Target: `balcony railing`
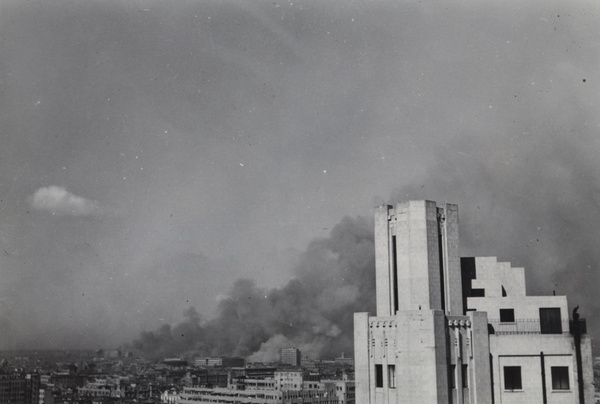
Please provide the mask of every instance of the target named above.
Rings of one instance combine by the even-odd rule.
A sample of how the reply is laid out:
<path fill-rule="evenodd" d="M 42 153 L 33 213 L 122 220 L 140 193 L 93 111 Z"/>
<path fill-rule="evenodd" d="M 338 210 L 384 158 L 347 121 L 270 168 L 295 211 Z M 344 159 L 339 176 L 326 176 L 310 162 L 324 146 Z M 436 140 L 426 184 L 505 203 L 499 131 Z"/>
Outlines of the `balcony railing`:
<path fill-rule="evenodd" d="M 572 322 L 567 319 L 562 319 L 559 321 L 547 322 L 543 322 L 538 319 L 517 319 L 512 322 L 502 322 L 499 320 L 492 319 L 488 320 L 490 333 L 499 334 L 568 334 L 573 332 Z M 585 333 L 585 321 L 580 319 L 580 326 L 583 321 L 583 326 L 581 326 L 581 334 Z"/>

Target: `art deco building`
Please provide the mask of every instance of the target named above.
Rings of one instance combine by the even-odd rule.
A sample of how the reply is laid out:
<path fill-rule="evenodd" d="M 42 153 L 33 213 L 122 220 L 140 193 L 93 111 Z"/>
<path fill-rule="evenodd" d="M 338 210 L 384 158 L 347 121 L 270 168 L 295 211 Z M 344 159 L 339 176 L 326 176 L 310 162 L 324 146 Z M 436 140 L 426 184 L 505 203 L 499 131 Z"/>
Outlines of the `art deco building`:
<path fill-rule="evenodd" d="M 366 313 L 356 313 L 354 318 L 356 397 L 356 404 L 434 403 L 593 403 L 591 340 L 586 332 L 585 322 L 576 315 L 570 321 L 566 296 L 526 296 L 524 268 L 514 268 L 491 257 L 459 258 L 458 208 L 453 203 L 440 206 L 430 201 L 409 201 L 393 206 L 378 206 L 375 213 L 376 285 L 376 317 Z"/>

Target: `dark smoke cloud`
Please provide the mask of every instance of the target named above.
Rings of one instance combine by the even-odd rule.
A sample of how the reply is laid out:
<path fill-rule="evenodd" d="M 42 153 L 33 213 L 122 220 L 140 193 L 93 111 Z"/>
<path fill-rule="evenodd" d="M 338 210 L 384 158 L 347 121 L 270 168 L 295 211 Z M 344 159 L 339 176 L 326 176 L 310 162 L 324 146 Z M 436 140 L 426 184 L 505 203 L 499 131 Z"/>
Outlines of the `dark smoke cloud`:
<path fill-rule="evenodd" d="M 459 203 L 461 256 L 492 256 L 525 268 L 529 294 L 568 295 L 570 306 L 580 305 L 580 314 L 589 318 L 588 331 L 594 336 L 600 332 L 600 304 L 595 295 L 599 283 L 600 251 L 596 248 L 600 217 L 599 213 L 600 190 L 593 160 L 595 156 L 584 147 L 577 147 L 566 138 L 551 133 L 544 136 L 545 143 L 534 137 L 519 143 L 520 149 L 486 149 L 475 141 L 451 144 L 452 153 L 438 152 L 438 160 L 423 177 L 413 178 L 394 192 L 387 204 L 410 199 L 426 199 Z M 364 218 L 346 218 L 331 231 L 330 237 L 311 242 L 295 269 L 295 278 L 282 288 L 266 290 L 247 280 L 237 280 L 227 298 L 221 302 L 218 316 L 200 327 L 197 318 L 180 324 L 171 330 L 167 325 L 154 332 L 144 333 L 133 345 L 146 354 L 173 353 L 193 350 L 204 354 L 249 356 L 251 360 L 276 360 L 281 347 L 296 346 L 313 357 L 325 357 L 352 352 L 352 314 L 359 311 L 374 311 L 374 260 L 372 222 Z M 187 327 L 193 329 L 195 338 L 185 338 L 174 330 Z"/>
<path fill-rule="evenodd" d="M 211 320 L 203 323 L 194 308 L 186 310 L 186 320 L 174 326 L 164 325 L 155 331 L 143 333 L 131 344 L 132 348 L 147 356 L 162 357 L 186 353 L 250 357 L 254 361 L 277 361 L 280 348 L 292 346 L 299 347 L 303 353 L 314 358 L 332 357 L 353 351 L 353 312 L 374 310 L 374 250 L 372 221 L 361 217 L 355 218 L 346 217 L 332 229 L 329 237 L 312 241 L 300 258 L 294 269 L 295 278 L 283 287 L 270 289 L 258 287 L 252 280 L 242 279 L 235 281 L 227 297 L 220 302 L 217 316 Z"/>
<path fill-rule="evenodd" d="M 310 247 L 291 284 L 271 291 L 289 280 L 289 266 L 317 231 L 339 221 L 340 213 L 370 217 L 370 206 L 414 197 L 456 202 L 460 206 L 463 254 L 495 256 L 526 267 L 531 292 L 567 294 L 586 317 L 599 318 L 593 290 L 597 285 L 597 207 L 600 98 L 599 3 L 558 1 L 459 2 L 239 1 L 6 1 L 1 2 L 0 25 L 1 136 L 0 160 L 0 348 L 100 348 L 131 340 L 143 329 L 152 331 L 188 306 L 198 307 L 206 320 L 186 318 L 187 333 L 168 327 L 139 338 L 146 351 L 200 349 L 206 352 L 250 352 L 268 356 L 281 344 L 311 343 L 311 335 L 300 338 L 300 327 L 316 328 L 314 346 L 323 346 L 350 333 L 334 313 L 350 316 L 355 307 L 337 307 L 355 295 L 365 296 L 357 284 L 314 288 L 310 271 L 341 273 L 331 246 Z M 266 310 L 270 316 L 240 340 L 225 334 L 221 342 L 206 330 L 243 330 L 255 324 L 226 322 L 241 310 Z M 260 285 L 239 284 L 214 321 L 215 298 L 240 272 Z M 298 290 L 310 290 L 293 312 L 269 307 L 275 297 L 287 303 Z M 319 314 L 313 318 L 293 317 L 303 309 Z M 41 189 L 45 198 L 32 198 Z"/>
<path fill-rule="evenodd" d="M 152 357 L 165 357 L 188 350 L 196 344 L 204 336 L 204 331 L 200 325 L 200 317 L 195 308 L 191 307 L 184 311 L 185 320 L 173 327 L 168 324 L 163 325 L 153 332 L 142 332 L 140 338 L 134 341 L 132 345 L 133 349 L 151 354 Z"/>

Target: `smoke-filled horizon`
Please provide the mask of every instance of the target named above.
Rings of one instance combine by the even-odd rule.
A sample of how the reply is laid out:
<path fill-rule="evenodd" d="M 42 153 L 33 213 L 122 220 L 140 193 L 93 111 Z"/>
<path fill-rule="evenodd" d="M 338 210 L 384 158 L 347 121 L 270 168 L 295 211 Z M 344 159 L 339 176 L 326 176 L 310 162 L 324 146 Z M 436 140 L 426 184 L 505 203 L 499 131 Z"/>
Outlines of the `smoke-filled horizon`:
<path fill-rule="evenodd" d="M 145 332 L 125 348 L 135 350 L 149 357 L 162 357 L 184 354 L 245 357 L 254 362 L 273 362 L 278 360 L 281 348 L 296 347 L 311 358 L 331 357 L 353 353 L 353 312 L 372 311 L 374 307 L 375 274 L 372 220 L 346 217 L 333 228 L 329 237 L 313 240 L 299 258 L 294 270 L 295 278 L 282 287 L 269 289 L 257 286 L 253 280 L 239 279 L 234 282 L 227 296 L 220 301 L 216 318 L 203 321 L 193 306 L 184 311 L 184 321 L 173 326 L 166 324 L 155 331 Z"/>
<path fill-rule="evenodd" d="M 330 236 L 313 240 L 299 258 L 294 270 L 296 277 L 283 287 L 270 289 L 258 287 L 253 280 L 239 279 L 234 282 L 228 294 L 219 304 L 216 317 L 204 321 L 193 306 L 184 310 L 184 321 L 173 326 L 165 324 L 155 331 L 145 331 L 134 341 L 123 346 L 150 358 L 161 358 L 177 355 L 202 356 L 230 356 L 247 358 L 251 362 L 277 362 L 282 348 L 295 347 L 311 359 L 326 359 L 353 354 L 353 312 L 369 312 L 375 314 L 375 267 L 373 221 L 364 217 L 346 217 L 331 230 Z M 480 206 L 474 200 L 469 206 L 476 206 L 477 214 L 473 217 L 460 215 L 467 225 L 460 225 L 462 249 L 471 253 L 463 256 L 497 256 L 491 253 L 482 255 L 475 252 L 480 246 L 478 231 L 489 235 L 493 228 L 506 229 L 507 235 L 498 234 L 498 251 L 513 250 L 515 262 L 500 255 L 499 260 L 518 266 L 525 265 L 528 294 L 535 295 L 567 294 L 570 308 L 578 305 L 582 314 L 590 317 L 589 332 L 594 336 L 600 332 L 600 323 L 594 320 L 600 316 L 600 308 L 594 292 L 599 275 L 590 269 L 600 264 L 600 254 L 594 253 L 591 239 L 576 247 L 561 236 L 570 237 L 571 226 L 562 222 L 542 228 L 545 216 L 569 210 L 570 202 L 538 206 L 522 214 L 512 211 L 494 212 L 494 206 Z M 389 204 L 417 198 L 425 192 L 421 189 L 406 188 L 397 192 L 397 196 Z M 518 230 L 521 237 L 511 238 L 509 229 Z M 553 257 L 543 257 L 546 249 L 553 249 Z M 434 181 L 436 189 L 444 189 L 444 183 Z M 549 261 L 553 264 L 549 271 L 544 267 Z M 479 230 L 465 232 L 471 226 Z"/>
<path fill-rule="evenodd" d="M 530 293 L 567 295 L 572 306 L 579 304 L 593 334 L 598 336 L 600 312 L 595 296 L 599 281 L 600 255 L 597 251 L 600 191 L 600 25 L 600 3 L 593 1 L 416 2 L 408 1 L 265 1 L 55 0 L 2 0 L 0 10 L 0 349 L 37 348 L 107 348 L 138 340 L 142 347 L 172 346 L 181 351 L 204 340 L 204 351 L 268 356 L 278 345 L 295 343 L 308 352 L 337 355 L 351 349 L 348 329 L 353 311 L 368 311 L 374 295 L 369 283 L 372 242 L 371 216 L 373 206 L 410 199 L 456 202 L 460 212 L 461 255 L 491 255 L 525 268 Z M 244 330 L 245 337 L 215 341 L 212 333 Z"/>

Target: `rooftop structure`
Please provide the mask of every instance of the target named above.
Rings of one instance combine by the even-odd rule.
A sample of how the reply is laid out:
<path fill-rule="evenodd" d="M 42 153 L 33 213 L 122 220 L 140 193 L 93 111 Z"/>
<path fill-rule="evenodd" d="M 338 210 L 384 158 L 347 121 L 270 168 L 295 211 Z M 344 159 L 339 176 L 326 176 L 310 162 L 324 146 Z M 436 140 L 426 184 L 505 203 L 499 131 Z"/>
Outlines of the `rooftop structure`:
<path fill-rule="evenodd" d="M 355 360 L 356 400 L 357 404 L 421 403 L 592 403 L 594 394 L 590 337 L 586 333 L 585 322 L 575 313 L 570 319 L 566 296 L 526 296 L 524 268 L 514 268 L 508 263 L 500 263 L 493 257 L 459 258 L 458 207 L 452 204 L 440 206 L 430 201 L 409 201 L 393 206 L 380 206 L 375 212 L 376 288 L 376 317 L 366 313 L 355 313 Z"/>

